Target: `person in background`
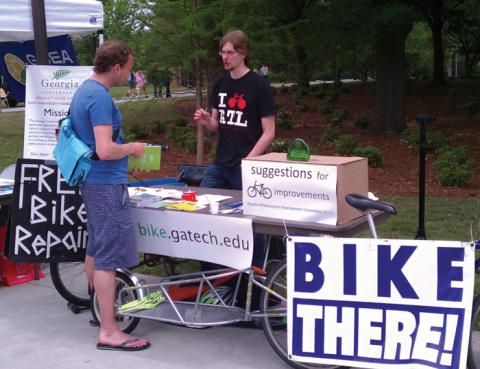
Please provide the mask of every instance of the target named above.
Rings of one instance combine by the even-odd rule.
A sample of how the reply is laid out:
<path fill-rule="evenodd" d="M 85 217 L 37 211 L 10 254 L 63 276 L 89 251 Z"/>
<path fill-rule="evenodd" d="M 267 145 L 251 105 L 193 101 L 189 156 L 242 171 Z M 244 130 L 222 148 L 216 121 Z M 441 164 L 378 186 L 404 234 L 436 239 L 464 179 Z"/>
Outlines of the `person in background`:
<path fill-rule="evenodd" d="M 88 237 L 85 265 L 89 285 L 93 287 L 97 295 L 100 313 L 100 325 L 97 348 L 103 350 L 136 351 L 147 349 L 151 345 L 147 339 L 133 337 L 120 330 L 115 319 L 116 268 L 130 268 L 138 263 L 138 252 L 135 239 L 133 222 L 130 210 L 128 190 L 128 155 L 143 157 L 145 144 L 140 142 L 125 143 L 123 135 L 121 112 L 115 104 L 109 91 L 113 86 L 123 86 L 127 80 L 133 64 L 133 54 L 130 48 L 121 42 L 107 41 L 96 50 L 93 75 L 78 88 L 71 102 L 71 116 L 75 132 L 98 156 L 81 190 L 82 199 L 86 208 Z"/>
<path fill-rule="evenodd" d="M 248 66 L 248 59 L 250 50 L 248 36 L 242 30 L 233 30 L 224 35 L 220 42 L 220 53 L 226 73 L 214 83 L 210 100 L 211 113 L 201 109 L 196 110 L 193 117 L 196 123 L 204 125 L 210 131 L 218 131 L 218 139 L 216 156 L 213 164 L 208 167 L 204 173 L 200 187 L 220 188 L 242 190 L 241 159 L 263 155 L 275 136 L 276 106 L 270 86 L 262 77 L 252 71 Z M 262 266 L 263 252 L 262 247 L 256 247 L 262 243 L 256 236 L 254 251 L 253 263 L 258 266 Z"/>
<path fill-rule="evenodd" d="M 146 96 L 146 87 L 147 81 L 145 76 L 143 72 L 142 71 L 138 71 L 135 73 L 136 89 L 137 97 L 141 97 L 141 92 L 143 92 L 143 95 L 142 96 Z"/>
<path fill-rule="evenodd" d="M 263 78 L 268 82 L 268 71 L 269 71 L 267 66 L 264 64 L 263 63 L 260 69 L 260 73 Z"/>
<path fill-rule="evenodd" d="M 128 80 L 128 84 L 129 88 L 128 87 L 127 97 L 134 97 L 136 93 L 136 85 L 135 74 L 132 70 L 129 74 Z"/>

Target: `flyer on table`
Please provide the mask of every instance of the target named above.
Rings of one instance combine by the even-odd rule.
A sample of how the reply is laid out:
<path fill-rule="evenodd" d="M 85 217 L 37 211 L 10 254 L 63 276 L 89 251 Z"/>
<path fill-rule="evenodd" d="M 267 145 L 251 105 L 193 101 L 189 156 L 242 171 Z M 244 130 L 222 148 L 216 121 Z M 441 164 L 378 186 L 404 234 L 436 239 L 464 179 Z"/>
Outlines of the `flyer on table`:
<path fill-rule="evenodd" d="M 28 65 L 26 72 L 25 126 L 24 137 L 24 146 L 23 157 L 31 159 L 54 160 L 53 151 L 56 143 L 55 130 L 60 119 L 65 117 L 68 113 L 71 100 L 76 90 L 92 73 L 92 67 L 88 66 L 60 66 Z"/>
<path fill-rule="evenodd" d="M 288 333 L 289 355 L 296 361 L 367 368 L 399 368 L 418 369 L 422 368 L 465 369 L 470 330 L 470 321 L 475 273 L 474 269 L 475 251 L 470 243 L 449 241 L 392 240 L 292 237 L 287 244 L 288 272 Z"/>

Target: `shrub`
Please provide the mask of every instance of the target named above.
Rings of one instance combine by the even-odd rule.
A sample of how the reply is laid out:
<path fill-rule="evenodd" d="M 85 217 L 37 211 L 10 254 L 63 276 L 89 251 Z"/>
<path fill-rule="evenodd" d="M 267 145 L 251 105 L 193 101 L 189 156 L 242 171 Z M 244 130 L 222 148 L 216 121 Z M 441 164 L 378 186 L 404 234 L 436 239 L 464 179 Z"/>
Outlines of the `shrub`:
<path fill-rule="evenodd" d="M 152 126 L 152 132 L 155 133 L 159 134 L 165 132 L 165 123 L 160 121 L 156 121 L 158 122 L 154 122 Z"/>
<path fill-rule="evenodd" d="M 342 107 L 335 112 L 335 116 L 340 122 L 343 121 L 348 118 L 349 114 L 349 112 L 348 108 L 344 107 Z"/>
<path fill-rule="evenodd" d="M 356 117 L 353 123 L 354 127 L 361 129 L 366 129 L 369 127 L 370 123 L 367 117 L 366 117 L 362 115 Z"/>
<path fill-rule="evenodd" d="M 326 143 L 331 143 L 335 140 L 340 136 L 341 132 L 339 127 L 327 127 L 323 132 L 321 136 L 321 140 Z"/>
<path fill-rule="evenodd" d="M 341 119 L 335 116 L 332 116 L 330 113 L 326 118 L 327 121 L 330 127 L 340 127 L 341 125 Z"/>
<path fill-rule="evenodd" d="M 289 118 L 281 118 L 278 120 L 277 127 L 284 130 L 291 130 L 293 127 L 293 123 L 291 119 Z"/>
<path fill-rule="evenodd" d="M 280 111 L 278 115 L 278 120 L 277 125 L 280 129 L 289 130 L 293 128 L 293 124 L 292 120 L 291 115 L 289 112 L 285 111 Z"/>
<path fill-rule="evenodd" d="M 182 146 L 183 147 L 190 153 L 196 153 L 197 145 L 197 138 L 196 134 L 191 131 L 188 131 L 184 136 Z"/>
<path fill-rule="evenodd" d="M 301 103 L 297 104 L 297 108 L 299 112 L 307 112 L 309 110 L 309 106 L 307 102 L 305 101 L 301 101 L 299 102 Z"/>
<path fill-rule="evenodd" d="M 272 152 L 287 152 L 288 150 L 288 148 L 292 141 L 291 139 L 276 139 L 272 141 L 270 145 L 270 148 Z"/>
<path fill-rule="evenodd" d="M 473 175 L 475 168 L 474 161 L 469 159 L 470 154 L 469 150 L 465 146 L 455 147 L 448 146 L 442 149 L 437 159 L 433 163 L 437 175 L 436 177 L 442 186 L 446 186 L 463 187 L 468 185 L 469 181 Z"/>
<path fill-rule="evenodd" d="M 427 132 L 426 139 L 426 150 L 429 152 L 436 152 L 444 146 L 445 146 L 447 142 L 442 133 L 437 131 L 438 132 Z M 419 149 L 420 133 L 418 129 L 408 128 L 402 132 L 401 137 L 401 142 L 405 143 L 409 147 L 416 149 Z"/>
<path fill-rule="evenodd" d="M 413 148 L 417 148 L 419 143 L 419 133 L 417 129 L 407 128 L 401 134 L 400 138 L 401 142 L 405 143 L 408 147 Z"/>
<path fill-rule="evenodd" d="M 319 89 L 314 92 L 314 96 L 318 99 L 322 99 L 325 98 L 326 94 L 325 90 Z"/>
<path fill-rule="evenodd" d="M 141 125 L 137 124 L 133 124 L 133 125 L 126 127 L 125 126 L 126 135 L 132 140 L 143 140 L 148 138 L 150 133 L 150 129 L 146 126 Z"/>
<path fill-rule="evenodd" d="M 379 167 L 382 163 L 382 156 L 381 151 L 377 148 L 371 145 L 361 148 L 356 148 L 353 152 L 354 155 L 367 158 L 368 160 L 368 165 L 372 167 Z"/>
<path fill-rule="evenodd" d="M 350 135 L 346 134 L 348 135 L 341 135 L 336 139 L 333 142 L 334 147 L 336 152 L 341 155 L 345 155 L 347 156 L 353 154 L 354 151 L 358 144 L 357 141 L 354 136 Z"/>
<path fill-rule="evenodd" d="M 167 139 L 172 141 L 176 144 L 180 146 L 183 146 L 185 140 L 188 133 L 193 133 L 187 127 L 183 127 L 173 126 L 166 132 L 165 136 Z"/>
<path fill-rule="evenodd" d="M 323 103 L 320 106 L 319 110 L 322 114 L 327 115 L 332 113 L 333 109 L 333 104 L 329 101 L 325 99 Z"/>
<path fill-rule="evenodd" d="M 174 126 L 181 127 L 186 127 L 188 124 L 188 120 L 185 118 L 181 117 L 176 119 L 172 122 Z"/>

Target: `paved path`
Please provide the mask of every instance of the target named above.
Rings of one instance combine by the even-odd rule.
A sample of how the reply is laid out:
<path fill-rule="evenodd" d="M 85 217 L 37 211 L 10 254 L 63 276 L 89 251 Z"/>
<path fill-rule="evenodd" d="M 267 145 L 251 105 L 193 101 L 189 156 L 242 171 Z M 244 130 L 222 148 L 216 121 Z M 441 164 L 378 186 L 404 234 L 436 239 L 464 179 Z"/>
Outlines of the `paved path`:
<path fill-rule="evenodd" d="M 40 280 L 11 287 L 0 287 L 0 368 L 9 369 L 79 369 L 83 368 L 120 369 L 126 368 L 143 369 L 179 368 L 232 369 L 239 368 L 286 369 L 291 368 L 277 357 L 266 340 L 262 330 L 232 327 L 217 327 L 206 329 L 192 329 L 150 321 L 143 320 L 135 330 L 134 334 L 150 338 L 153 347 L 145 351 L 131 353 L 96 350 L 95 345 L 98 330 L 88 325 L 90 314 L 86 311 L 76 315 L 68 309 L 65 302 L 53 287 L 48 276 Z"/>

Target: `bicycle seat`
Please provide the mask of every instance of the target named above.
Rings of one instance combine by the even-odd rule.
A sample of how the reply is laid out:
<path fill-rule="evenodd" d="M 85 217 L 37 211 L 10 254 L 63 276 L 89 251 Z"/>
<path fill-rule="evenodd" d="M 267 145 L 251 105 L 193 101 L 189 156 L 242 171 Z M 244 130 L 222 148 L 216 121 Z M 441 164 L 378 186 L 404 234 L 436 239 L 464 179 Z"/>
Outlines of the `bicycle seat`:
<path fill-rule="evenodd" d="M 349 194 L 345 196 L 345 201 L 351 206 L 363 212 L 367 212 L 373 210 L 378 210 L 392 215 L 396 214 L 396 209 L 391 205 L 381 201 L 371 199 L 365 196 L 357 194 Z"/>

